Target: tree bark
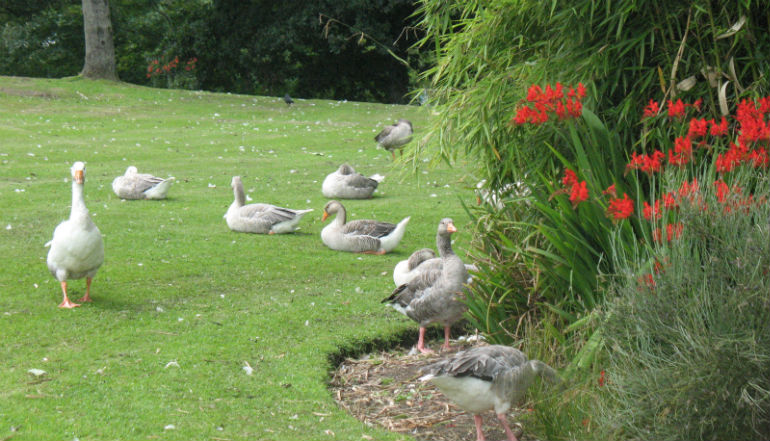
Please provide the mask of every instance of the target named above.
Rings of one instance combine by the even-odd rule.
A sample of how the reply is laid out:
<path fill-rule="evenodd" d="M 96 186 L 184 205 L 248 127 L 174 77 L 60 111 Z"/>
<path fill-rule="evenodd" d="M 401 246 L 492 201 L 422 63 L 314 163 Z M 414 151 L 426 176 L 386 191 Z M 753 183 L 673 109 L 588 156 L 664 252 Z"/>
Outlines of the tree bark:
<path fill-rule="evenodd" d="M 99 79 L 118 80 L 116 69 L 115 54 L 108 0 L 82 0 L 82 6 L 84 18 L 85 48 L 85 63 L 80 75 L 86 78 Z"/>

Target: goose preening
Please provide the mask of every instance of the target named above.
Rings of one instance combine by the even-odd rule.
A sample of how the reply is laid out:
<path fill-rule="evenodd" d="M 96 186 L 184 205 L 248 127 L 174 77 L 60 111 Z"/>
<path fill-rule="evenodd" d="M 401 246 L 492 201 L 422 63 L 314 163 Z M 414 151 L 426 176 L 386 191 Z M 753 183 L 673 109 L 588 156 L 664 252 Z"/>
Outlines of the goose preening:
<path fill-rule="evenodd" d="M 430 381 L 461 408 L 473 415 L 477 434 L 477 441 L 486 440 L 482 431 L 482 412 L 493 409 L 504 428 L 509 441 L 518 441 L 507 422 L 506 415 L 512 405 L 521 402 L 527 389 L 538 375 L 553 383 L 561 380 L 554 369 L 539 360 L 529 360 L 525 354 L 517 349 L 502 345 L 476 346 L 462 351 L 424 368 L 427 374 L 419 379 L 423 381 Z"/>
<path fill-rule="evenodd" d="M 71 167 L 72 181 L 72 205 L 69 219 L 62 222 L 55 229 L 52 240 L 46 244 L 50 249 L 47 256 L 47 266 L 54 277 L 60 282 L 63 295 L 63 300 L 59 307 L 64 308 L 73 308 L 80 305 L 69 301 L 67 293 L 67 280 L 74 279 L 86 278 L 86 292 L 79 302 L 91 302 L 90 289 L 93 278 L 104 261 L 104 253 L 102 237 L 100 231 L 92 221 L 84 201 L 85 163 L 78 161 Z"/>
<path fill-rule="evenodd" d="M 494 191 L 487 188 L 487 179 L 483 179 L 476 184 L 476 199 L 477 205 L 486 204 L 500 210 L 504 209 L 504 199 L 514 197 L 520 198 L 528 196 L 531 192 L 529 188 L 521 180 L 514 183 L 506 183 L 499 191 Z"/>
<path fill-rule="evenodd" d="M 138 173 L 138 169 L 134 166 L 129 166 L 123 176 L 119 176 L 113 180 L 112 187 L 115 194 L 122 199 L 149 199 L 156 200 L 165 198 L 169 189 L 175 178 L 171 177 L 166 179 L 154 176 L 150 174 Z"/>
<path fill-rule="evenodd" d="M 296 225 L 305 214 L 312 211 L 312 209 L 296 210 L 279 207 L 273 205 L 260 203 L 245 205 L 246 198 L 240 176 L 233 176 L 231 183 L 234 194 L 234 200 L 224 216 L 228 226 L 232 231 L 249 233 L 270 234 L 290 233 L 296 229 Z"/>
<path fill-rule="evenodd" d="M 326 198 L 353 199 L 366 199 L 371 198 L 379 183 L 385 178 L 379 175 L 375 175 L 369 178 L 357 173 L 349 164 L 342 164 L 336 171 L 328 175 L 323 182 L 322 187 L 322 193 Z"/>
<path fill-rule="evenodd" d="M 375 141 L 386 150 L 390 151 L 395 161 L 395 155 L 394 150 L 398 148 L 401 154 L 401 148 L 412 139 L 413 130 L 411 122 L 405 119 L 399 119 L 395 124 L 387 126 L 375 137 Z"/>
<path fill-rule="evenodd" d="M 443 324 L 445 337 L 444 350 L 449 348 L 450 331 L 451 325 L 460 320 L 468 307 L 462 302 L 468 280 L 468 272 L 463 262 L 454 252 L 451 245 L 451 234 L 457 231 L 451 218 L 443 218 L 438 225 L 436 240 L 442 266 L 424 271 L 407 283 L 399 286 L 391 295 L 382 301 L 390 305 L 413 320 L 420 324 L 417 348 L 422 353 L 433 352 L 424 346 L 424 338 L 427 326 L 433 323 Z"/>
<path fill-rule="evenodd" d="M 323 222 L 331 215 L 336 214 L 336 218 L 322 230 L 321 237 L 324 244 L 331 249 L 342 251 L 375 254 L 384 254 L 394 249 L 398 244 L 403 236 L 410 217 L 406 217 L 397 224 L 390 223 L 373 220 L 356 220 L 346 223 L 346 212 L 344 206 L 336 200 L 332 200 L 325 205 L 322 220 Z"/>
<path fill-rule="evenodd" d="M 412 253 L 409 258 L 398 262 L 394 268 L 393 275 L 394 282 L 397 287 L 407 283 L 423 272 L 437 269 L 441 270 L 442 259 L 436 256 L 435 252 L 429 248 L 422 248 Z M 466 271 L 477 271 L 478 269 L 474 264 L 465 264 Z M 469 276 L 469 283 L 473 277 Z"/>

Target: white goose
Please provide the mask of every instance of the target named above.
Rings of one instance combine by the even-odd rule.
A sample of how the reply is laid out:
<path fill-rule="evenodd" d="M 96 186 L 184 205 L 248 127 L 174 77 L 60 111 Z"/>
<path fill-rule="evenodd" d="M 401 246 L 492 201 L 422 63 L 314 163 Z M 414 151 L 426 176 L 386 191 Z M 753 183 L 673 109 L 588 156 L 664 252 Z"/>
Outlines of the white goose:
<path fill-rule="evenodd" d="M 420 324 L 417 348 L 422 353 L 433 352 L 424 346 L 424 338 L 427 326 L 433 323 L 443 324 L 445 341 L 443 348 L 449 350 L 450 329 L 452 324 L 460 320 L 467 309 L 466 305 L 462 302 L 466 289 L 465 285 L 468 281 L 468 273 L 462 261 L 454 252 L 451 245 L 451 234 L 457 231 L 451 218 L 444 218 L 439 222 L 436 239 L 440 257 L 442 261 L 440 267 L 424 271 L 407 283 L 400 286 L 388 297 L 381 302 L 389 304 L 397 310 Z"/>
<path fill-rule="evenodd" d="M 429 248 L 422 248 L 412 253 L 409 258 L 398 262 L 394 268 L 393 275 L 393 279 L 396 287 L 400 286 L 407 283 L 422 273 L 422 272 L 441 269 L 442 262 L 441 258 L 438 258 L 433 250 Z M 466 271 L 476 271 L 479 269 L 473 264 L 465 264 Z M 474 277 L 470 276 L 468 284 Z"/>
<path fill-rule="evenodd" d="M 80 305 L 69 301 L 67 293 L 67 280 L 74 279 L 86 278 L 86 292 L 79 302 L 91 302 L 90 289 L 93 278 L 104 261 L 104 253 L 102 237 L 100 231 L 92 221 L 86 208 L 83 195 L 85 178 L 85 164 L 81 162 L 75 162 L 71 169 L 73 181 L 72 186 L 72 202 L 70 218 L 60 223 L 56 228 L 53 235 L 53 239 L 46 244 L 50 249 L 47 256 L 47 266 L 54 277 L 60 282 L 63 295 L 63 300 L 59 307 L 64 308 L 73 308 Z"/>
<path fill-rule="evenodd" d="M 175 178 L 173 177 L 165 179 L 148 174 L 140 174 L 135 166 L 129 166 L 123 176 L 119 176 L 114 179 L 112 183 L 112 187 L 115 194 L 122 199 L 147 199 L 156 200 L 165 198 L 169 189 Z"/>
<path fill-rule="evenodd" d="M 336 214 L 336 218 L 322 230 L 321 237 L 324 244 L 331 249 L 342 251 L 372 254 L 384 254 L 394 249 L 398 244 L 403 236 L 410 217 L 406 217 L 397 224 L 370 220 L 357 220 L 346 223 L 346 212 L 344 206 L 334 199 L 326 204 L 322 218 L 324 222 L 331 214 Z"/>
<path fill-rule="evenodd" d="M 390 151 L 395 161 L 395 155 L 394 150 L 397 149 L 402 153 L 400 149 L 407 143 L 411 141 L 413 132 L 413 128 L 411 122 L 405 119 L 399 119 L 395 124 L 387 126 L 375 137 L 375 141 L 386 150 Z"/>
<path fill-rule="evenodd" d="M 228 209 L 224 217 L 228 226 L 232 231 L 249 233 L 268 234 L 277 234 L 293 232 L 301 218 L 313 209 L 297 210 L 289 209 L 261 203 L 245 205 L 245 194 L 240 176 L 233 176 L 231 183 L 234 194 L 234 200 Z"/>
<path fill-rule="evenodd" d="M 507 422 L 506 415 L 512 405 L 521 402 L 527 389 L 538 375 L 552 382 L 561 381 L 556 371 L 546 364 L 538 360 L 529 360 L 523 352 L 511 347 L 498 345 L 476 347 L 462 351 L 429 366 L 423 370 L 429 373 L 419 379 L 433 382 L 438 388 L 461 408 L 473 415 L 477 434 L 477 441 L 486 440 L 482 431 L 482 412 L 493 409 L 504 428 L 509 441 L 518 441 Z"/>
<path fill-rule="evenodd" d="M 323 182 L 322 187 L 322 194 L 328 198 L 351 199 L 366 199 L 371 198 L 378 185 L 384 178 L 378 174 L 368 178 L 358 173 L 349 164 L 342 164 L 336 171 L 328 175 Z"/>

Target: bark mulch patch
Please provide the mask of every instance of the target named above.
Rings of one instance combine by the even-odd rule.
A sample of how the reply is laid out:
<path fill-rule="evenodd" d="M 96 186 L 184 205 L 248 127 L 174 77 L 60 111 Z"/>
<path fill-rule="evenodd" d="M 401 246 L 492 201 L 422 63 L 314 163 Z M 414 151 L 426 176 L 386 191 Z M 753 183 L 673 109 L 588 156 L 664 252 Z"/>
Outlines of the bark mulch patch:
<path fill-rule="evenodd" d="M 346 358 L 333 373 L 330 388 L 337 403 L 358 419 L 371 426 L 380 426 L 392 431 L 411 435 L 420 440 L 443 441 L 459 441 L 476 440 L 473 418 L 452 403 L 433 384 L 420 382 L 422 368 L 447 355 L 466 348 L 471 345 L 453 342 L 450 351 L 425 355 L 408 353 L 408 349 L 397 348 L 390 351 L 368 354 L 356 359 Z M 505 432 L 492 410 L 483 414 L 485 435 L 489 441 L 506 440 Z M 521 427 L 516 424 L 516 413 L 520 413 L 522 409 L 516 409 L 509 417 L 509 423 L 520 441 L 532 441 L 536 439 L 522 434 Z M 431 348 L 438 348 L 441 342 L 432 342 Z"/>

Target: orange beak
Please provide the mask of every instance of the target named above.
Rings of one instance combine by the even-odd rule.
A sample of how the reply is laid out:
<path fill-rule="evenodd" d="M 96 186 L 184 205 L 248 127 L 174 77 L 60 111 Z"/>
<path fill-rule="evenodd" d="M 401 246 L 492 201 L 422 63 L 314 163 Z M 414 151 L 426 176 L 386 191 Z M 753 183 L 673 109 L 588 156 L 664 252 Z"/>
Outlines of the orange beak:
<path fill-rule="evenodd" d="M 322 222 L 326 220 L 329 216 L 329 214 L 325 211 L 324 210 L 322 217 Z"/>
<path fill-rule="evenodd" d="M 457 230 L 453 223 L 449 223 L 447 226 L 447 231 L 451 233 L 453 233 L 457 232 Z"/>
<path fill-rule="evenodd" d="M 76 170 L 74 175 L 74 179 L 76 183 L 81 184 L 85 183 L 84 182 L 84 174 L 82 170 Z"/>

